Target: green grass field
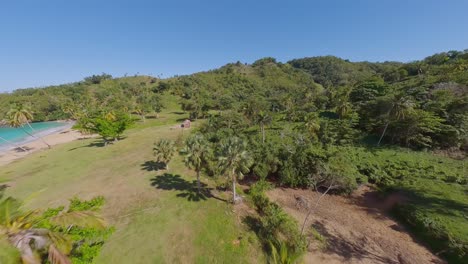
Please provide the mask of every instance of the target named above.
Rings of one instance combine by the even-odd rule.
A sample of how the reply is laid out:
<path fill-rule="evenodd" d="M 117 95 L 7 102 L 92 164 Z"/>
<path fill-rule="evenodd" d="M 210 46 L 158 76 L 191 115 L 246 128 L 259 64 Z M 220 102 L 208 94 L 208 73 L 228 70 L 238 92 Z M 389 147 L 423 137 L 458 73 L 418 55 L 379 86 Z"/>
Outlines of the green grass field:
<path fill-rule="evenodd" d="M 169 138 L 175 140 L 183 136 L 181 130 L 170 128 L 187 117 L 177 109 L 174 98 L 167 96 L 167 110 L 161 114 L 159 119 L 149 119 L 144 123 L 139 123 L 125 134 L 124 139 L 112 145 L 101 147 L 99 139 L 90 139 L 80 140 L 56 146 L 49 150 L 34 153 L 26 158 L 0 168 L 0 181 L 10 185 L 5 194 L 21 199 L 33 196 L 26 206 L 33 208 L 45 208 L 68 204 L 67 200 L 75 196 L 86 199 L 101 195 L 107 199 L 102 211 L 103 215 L 116 229 L 104 246 L 95 263 L 239 263 L 263 261 L 264 257 L 256 236 L 244 226 L 231 205 L 221 200 L 228 198 L 226 193 L 212 191 L 216 198 L 212 197 L 198 196 L 193 190 L 194 173 L 185 168 L 181 157 L 177 156 L 170 162 L 170 171 L 159 171 L 151 170 L 150 166 L 153 159 L 152 144 L 160 138 Z M 16 254 L 0 239 L 0 263 L 14 263 L 8 257 Z M 207 178 L 201 178 L 208 188 L 213 188 L 213 182 Z"/>

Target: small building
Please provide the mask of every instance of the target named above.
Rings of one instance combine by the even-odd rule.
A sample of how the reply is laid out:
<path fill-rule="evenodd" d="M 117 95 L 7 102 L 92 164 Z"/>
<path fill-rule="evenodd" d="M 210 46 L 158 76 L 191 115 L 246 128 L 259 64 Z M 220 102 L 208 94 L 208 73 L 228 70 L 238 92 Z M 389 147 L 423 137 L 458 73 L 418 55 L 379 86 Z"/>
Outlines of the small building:
<path fill-rule="evenodd" d="M 181 125 L 182 128 L 190 128 L 191 126 L 191 121 L 188 119 L 186 119 Z"/>

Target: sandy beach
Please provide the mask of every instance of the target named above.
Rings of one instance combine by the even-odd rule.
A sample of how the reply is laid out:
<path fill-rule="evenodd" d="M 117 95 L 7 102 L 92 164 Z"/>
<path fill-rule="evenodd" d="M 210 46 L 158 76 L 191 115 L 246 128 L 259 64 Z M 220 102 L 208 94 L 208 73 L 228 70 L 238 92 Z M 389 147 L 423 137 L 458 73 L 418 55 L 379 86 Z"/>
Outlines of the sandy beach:
<path fill-rule="evenodd" d="M 22 147 L 28 151 L 25 151 L 17 148 L 4 151 L 0 153 L 0 166 L 8 164 L 16 160 L 23 158 L 28 155 L 35 152 L 48 149 L 48 146 L 44 142 L 39 139 L 34 140 L 20 145 Z M 61 130 L 44 136 L 43 135 L 42 139 L 52 146 L 68 142 L 89 136 L 82 135 L 78 130 L 74 130 L 70 127 Z"/>

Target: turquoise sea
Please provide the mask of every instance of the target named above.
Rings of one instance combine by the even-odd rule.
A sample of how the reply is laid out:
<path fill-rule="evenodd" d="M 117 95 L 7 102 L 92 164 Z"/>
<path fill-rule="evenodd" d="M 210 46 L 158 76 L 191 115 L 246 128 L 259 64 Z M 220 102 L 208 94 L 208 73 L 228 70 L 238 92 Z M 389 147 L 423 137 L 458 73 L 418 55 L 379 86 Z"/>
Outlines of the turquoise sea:
<path fill-rule="evenodd" d="M 51 122 L 43 122 L 31 123 L 33 130 L 25 124 L 24 129 L 20 128 L 0 127 L 0 149 L 9 149 L 15 146 L 11 143 L 18 144 L 22 144 L 35 139 L 23 131 L 25 130 L 31 134 L 38 136 L 42 136 L 56 132 L 61 130 L 67 127 L 70 127 L 70 123 L 64 122 L 57 122 L 53 121 Z"/>

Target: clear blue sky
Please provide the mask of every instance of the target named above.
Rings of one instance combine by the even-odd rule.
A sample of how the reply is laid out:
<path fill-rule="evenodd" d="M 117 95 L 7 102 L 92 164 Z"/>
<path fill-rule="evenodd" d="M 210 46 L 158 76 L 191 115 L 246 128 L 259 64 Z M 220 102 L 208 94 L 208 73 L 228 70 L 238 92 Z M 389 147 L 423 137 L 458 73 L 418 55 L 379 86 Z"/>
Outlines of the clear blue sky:
<path fill-rule="evenodd" d="M 0 92 L 18 88 L 33 87 L 77 81 L 92 74 L 106 72 L 115 76 L 139 74 L 162 75 L 163 78 L 178 74 L 186 74 L 215 68 L 230 62 L 241 61 L 250 63 L 261 57 L 272 56 L 281 61 L 307 56 L 334 55 L 355 61 L 381 61 L 390 60 L 409 61 L 423 58 L 436 52 L 468 49 L 468 0 L 357 0 L 287 1 L 231 0 L 153 1 L 131 0 L 126 1 L 82 0 L 69 1 L 61 0 L 12 0 L 3 2 L 0 6 Z"/>

